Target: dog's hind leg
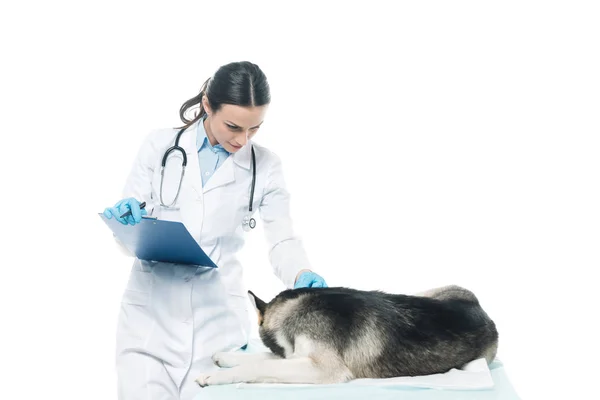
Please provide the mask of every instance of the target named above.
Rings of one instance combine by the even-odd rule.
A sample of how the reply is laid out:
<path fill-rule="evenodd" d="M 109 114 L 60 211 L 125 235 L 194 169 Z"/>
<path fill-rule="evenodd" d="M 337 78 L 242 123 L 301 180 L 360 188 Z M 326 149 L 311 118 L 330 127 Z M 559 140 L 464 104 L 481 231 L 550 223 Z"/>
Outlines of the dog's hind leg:
<path fill-rule="evenodd" d="M 416 296 L 429 297 L 441 300 L 456 299 L 460 299 L 464 300 L 471 301 L 478 303 L 477 297 L 470 291 L 466 289 L 456 285 L 447 285 L 449 286 L 439 287 L 415 294 Z"/>
<path fill-rule="evenodd" d="M 498 341 L 496 340 L 487 348 L 486 349 L 481 356 L 481 357 L 485 358 L 488 364 L 490 364 L 495 358 L 497 354 L 498 346 Z"/>

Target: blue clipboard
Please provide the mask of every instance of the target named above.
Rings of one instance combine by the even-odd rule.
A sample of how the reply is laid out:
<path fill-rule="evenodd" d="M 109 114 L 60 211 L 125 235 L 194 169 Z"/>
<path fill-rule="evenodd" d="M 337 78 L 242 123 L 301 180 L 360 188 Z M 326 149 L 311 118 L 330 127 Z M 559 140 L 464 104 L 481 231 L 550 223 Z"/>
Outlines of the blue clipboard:
<path fill-rule="evenodd" d="M 125 225 L 112 218 L 108 219 L 102 213 L 98 214 L 122 244 L 140 260 L 157 261 L 217 268 L 216 264 L 208 257 L 181 222 L 165 221 L 149 217 L 143 217 L 140 223 L 133 225 Z"/>

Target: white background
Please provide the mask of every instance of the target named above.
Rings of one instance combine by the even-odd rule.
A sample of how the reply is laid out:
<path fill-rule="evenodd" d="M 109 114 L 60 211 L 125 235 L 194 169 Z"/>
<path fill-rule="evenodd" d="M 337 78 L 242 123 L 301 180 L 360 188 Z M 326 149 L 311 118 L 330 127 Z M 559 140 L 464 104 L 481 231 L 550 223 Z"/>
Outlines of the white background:
<path fill-rule="evenodd" d="M 436 2 L 256 2 L 160 2 L 142 1 L 62 2 L 20 2 L 19 9 L 2 4 L 0 26 L 2 42 L 1 85 L 3 252 L 1 284 L 0 398 L 115 399 L 114 338 L 119 303 L 132 260 L 121 256 L 97 213 L 117 201 L 140 141 L 150 129 L 178 126 L 178 109 L 221 64 L 241 60 L 256 62 L 265 72 L 271 84 L 272 104 L 256 140 L 281 155 L 292 199 L 294 221 L 315 268 L 330 285 L 408 293 L 451 283 L 472 289 L 500 330 L 499 356 L 515 389 L 525 399 L 545 398 L 550 394 L 593 397 L 598 337 L 597 271 L 600 229 L 599 147 L 600 74 L 598 8 L 591 2 L 570 1 Z M 284 287 L 271 273 L 259 221 L 243 252 L 247 286 L 267 300 Z"/>

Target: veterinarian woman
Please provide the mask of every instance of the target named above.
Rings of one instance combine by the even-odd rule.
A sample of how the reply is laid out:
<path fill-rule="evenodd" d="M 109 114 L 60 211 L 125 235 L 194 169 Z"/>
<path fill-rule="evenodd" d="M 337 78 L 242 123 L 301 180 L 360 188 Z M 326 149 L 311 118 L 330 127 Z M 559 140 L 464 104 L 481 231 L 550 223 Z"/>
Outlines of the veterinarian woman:
<path fill-rule="evenodd" d="M 238 62 L 222 66 L 204 84 L 199 94 L 181 105 L 180 115 L 185 127 L 178 142 L 184 151 L 173 151 L 168 154 L 162 178 L 161 165 L 165 152 L 173 146 L 182 127 L 151 132 L 143 143 L 127 179 L 122 200 L 105 210 L 105 215 L 133 225 L 146 213 L 161 220 L 181 221 L 194 238 L 219 268 L 142 261 L 136 258 L 122 300 L 117 330 L 117 367 L 119 400 L 191 399 L 201 390 L 194 381 L 201 373 L 215 368 L 210 357 L 216 352 L 240 348 L 246 344 L 250 326 L 246 305 L 247 297 L 242 278 L 242 267 L 235 254 L 243 247 L 245 231 L 251 231 L 257 221 L 249 219 L 258 210 L 268 244 L 270 261 L 276 275 L 288 288 L 326 286 L 323 278 L 313 272 L 301 243 L 294 235 L 289 209 L 289 196 L 285 187 L 280 160 L 275 154 L 251 141 L 263 122 L 270 102 L 269 86 L 265 75 L 257 65 L 247 62 Z M 188 160 L 185 174 L 181 177 L 183 152 Z M 190 120 L 185 116 L 194 108 L 200 111 Z M 130 210 L 132 215 L 121 219 L 121 215 Z M 139 209 L 142 202 L 146 203 L 145 209 Z M 255 175 L 253 195 L 252 190 L 254 171 Z"/>

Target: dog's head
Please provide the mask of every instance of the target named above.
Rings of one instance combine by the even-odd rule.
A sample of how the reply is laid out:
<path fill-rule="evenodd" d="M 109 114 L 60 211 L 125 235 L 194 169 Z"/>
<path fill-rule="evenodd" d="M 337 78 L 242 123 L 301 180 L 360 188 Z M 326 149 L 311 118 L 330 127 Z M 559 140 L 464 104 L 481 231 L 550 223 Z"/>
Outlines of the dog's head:
<path fill-rule="evenodd" d="M 248 295 L 250 299 L 250 301 L 253 305 L 257 314 L 259 327 L 260 326 L 261 326 L 264 320 L 264 315 L 268 304 L 256 296 L 253 292 L 249 291 L 248 290 Z"/>

